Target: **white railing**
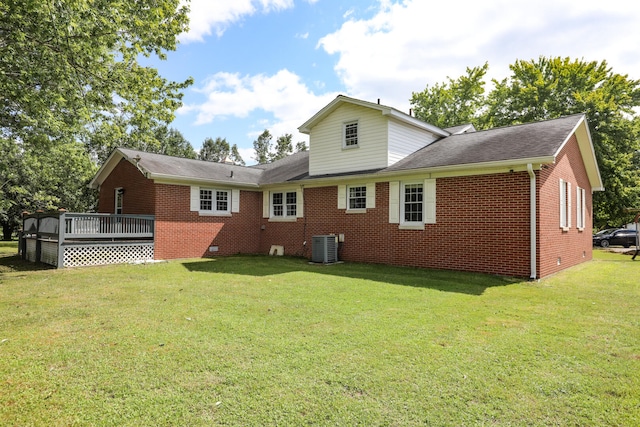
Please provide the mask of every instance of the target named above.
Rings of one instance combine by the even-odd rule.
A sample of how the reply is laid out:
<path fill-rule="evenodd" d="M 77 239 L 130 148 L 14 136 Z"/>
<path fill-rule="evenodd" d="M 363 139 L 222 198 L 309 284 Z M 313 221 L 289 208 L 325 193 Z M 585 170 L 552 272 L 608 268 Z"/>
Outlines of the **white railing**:
<path fill-rule="evenodd" d="M 155 217 L 151 215 L 127 215 L 55 212 L 30 214 L 23 217 L 23 230 L 20 241 L 20 248 L 23 258 L 31 261 L 47 263 L 58 267 L 82 265 L 86 260 L 91 265 L 138 260 L 153 259 Z"/>
<path fill-rule="evenodd" d="M 153 238 L 154 232 L 154 216 L 148 215 L 128 215 L 65 213 L 60 215 L 65 224 L 64 231 L 64 239 L 109 238 Z"/>

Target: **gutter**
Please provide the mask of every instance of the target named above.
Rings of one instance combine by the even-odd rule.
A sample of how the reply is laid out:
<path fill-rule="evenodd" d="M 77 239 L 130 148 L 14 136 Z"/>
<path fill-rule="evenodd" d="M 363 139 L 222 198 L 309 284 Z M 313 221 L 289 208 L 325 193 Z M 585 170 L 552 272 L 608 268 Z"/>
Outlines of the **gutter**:
<path fill-rule="evenodd" d="M 227 187 L 231 186 L 233 187 L 252 188 L 256 189 L 261 187 L 259 184 L 246 182 L 236 182 L 231 179 L 227 180 L 214 180 L 203 178 L 195 178 L 165 174 L 147 173 L 145 177 L 161 183 L 170 184 L 191 185 L 198 184 L 219 185 Z"/>
<path fill-rule="evenodd" d="M 536 253 L 537 245 L 536 236 L 537 232 L 536 227 L 536 179 L 532 164 L 528 162 L 527 168 L 530 178 L 530 266 L 531 270 L 530 279 L 535 280 L 537 276 L 536 268 L 537 264 L 537 257 Z"/>

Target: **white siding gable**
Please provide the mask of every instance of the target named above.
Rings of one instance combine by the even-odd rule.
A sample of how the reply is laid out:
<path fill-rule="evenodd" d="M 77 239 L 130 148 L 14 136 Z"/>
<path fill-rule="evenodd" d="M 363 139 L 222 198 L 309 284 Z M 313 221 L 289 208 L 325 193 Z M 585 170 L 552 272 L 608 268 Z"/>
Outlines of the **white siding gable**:
<path fill-rule="evenodd" d="M 387 166 L 390 166 L 412 153 L 428 145 L 439 138 L 428 131 L 391 119 L 388 124 L 389 128 L 388 153 L 388 162 Z"/>
<path fill-rule="evenodd" d="M 359 171 L 387 167 L 388 120 L 380 111 L 351 104 L 342 104 L 311 130 L 310 139 L 309 172 L 311 176 L 336 173 Z M 343 148 L 343 141 L 344 123 L 358 122 L 358 148 Z"/>

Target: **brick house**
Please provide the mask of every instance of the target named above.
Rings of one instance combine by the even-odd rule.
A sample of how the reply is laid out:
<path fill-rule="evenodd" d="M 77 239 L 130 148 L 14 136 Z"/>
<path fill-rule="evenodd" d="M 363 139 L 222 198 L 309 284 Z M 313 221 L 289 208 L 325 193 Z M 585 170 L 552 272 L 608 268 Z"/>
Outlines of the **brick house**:
<path fill-rule="evenodd" d="M 273 163 L 246 167 L 178 158 L 126 149 L 115 149 L 89 185 L 100 190 L 99 212 L 155 215 L 155 258 L 168 259 L 269 252 L 273 245 L 283 246 L 285 254 L 311 258 L 312 235 L 338 235 L 340 260 L 479 272 L 533 278 L 543 277 L 592 258 L 592 192 L 603 190 L 585 115 L 574 115 L 541 122 L 477 131 L 470 125 L 442 130 L 390 107 L 339 95 L 298 129 L 310 136 L 310 151 L 297 153 Z"/>

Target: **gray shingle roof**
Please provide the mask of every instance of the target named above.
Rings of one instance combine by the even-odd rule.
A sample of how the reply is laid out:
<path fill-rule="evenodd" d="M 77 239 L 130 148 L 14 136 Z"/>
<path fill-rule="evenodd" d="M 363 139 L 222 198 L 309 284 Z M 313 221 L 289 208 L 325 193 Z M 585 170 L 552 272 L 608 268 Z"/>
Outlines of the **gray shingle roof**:
<path fill-rule="evenodd" d="M 583 117 L 582 115 L 573 115 L 547 121 L 531 123 L 460 134 L 443 138 L 415 152 L 389 167 L 384 171 L 398 171 L 416 169 L 476 164 L 549 157 L 554 157 Z"/>
<path fill-rule="evenodd" d="M 145 172 L 155 178 L 162 177 L 187 180 L 191 179 L 234 184 L 243 184 L 258 185 L 262 172 L 256 169 L 240 166 L 199 160 L 195 160 L 133 150 L 120 147 L 119 151 L 126 156 L 129 160 L 133 160 L 139 156 L 138 166 Z"/>
<path fill-rule="evenodd" d="M 526 161 L 532 159 L 553 159 L 571 134 L 583 119 L 584 115 L 574 115 L 546 121 L 452 135 L 440 139 L 408 156 L 388 168 L 322 176 L 309 176 L 309 151 L 293 154 L 273 163 L 246 167 L 220 163 L 174 157 L 123 148 L 118 149 L 120 154 L 139 167 L 148 178 L 199 182 L 220 183 L 228 185 L 258 187 L 262 185 L 283 183 L 314 179 L 333 178 L 342 176 L 369 175 L 380 173 L 398 173 L 419 169 L 476 166 L 493 163 Z M 100 181 L 97 175 L 92 182 L 92 186 L 96 186 Z"/>

